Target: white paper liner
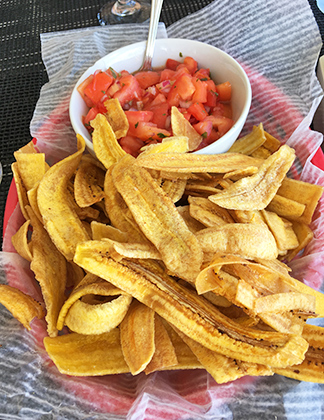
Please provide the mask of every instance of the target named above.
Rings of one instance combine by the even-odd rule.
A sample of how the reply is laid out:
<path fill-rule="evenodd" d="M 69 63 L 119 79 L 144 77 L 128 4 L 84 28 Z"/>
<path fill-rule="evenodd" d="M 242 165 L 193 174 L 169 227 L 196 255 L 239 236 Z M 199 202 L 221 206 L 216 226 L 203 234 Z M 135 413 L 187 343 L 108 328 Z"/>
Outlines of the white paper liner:
<path fill-rule="evenodd" d="M 45 322 L 34 320 L 32 333 L 26 332 L 4 307 L 0 307 L 0 367 L 1 371 L 0 419 L 119 419 L 238 419 L 321 419 L 323 414 L 324 385 L 296 381 L 275 375 L 268 378 L 245 378 L 220 386 L 203 370 L 153 373 L 147 377 L 143 374 L 133 377 L 129 374 L 98 378 L 76 378 L 60 375 L 42 347 L 42 339 L 45 334 Z M 294 176 L 324 186 L 324 172 L 313 165 L 311 159 L 322 142 L 322 135 L 308 129 L 322 95 L 314 70 L 321 45 L 320 35 L 307 0 L 288 1 L 240 0 L 216 0 L 204 9 L 179 21 L 166 30 L 161 24 L 158 37 L 189 38 L 215 45 L 232 55 L 245 68 L 252 85 L 253 101 L 244 132 L 250 130 L 253 124 L 263 123 L 266 130 L 296 149 L 297 155 Z M 50 82 L 44 86 L 31 123 L 31 132 L 38 140 L 37 146 L 46 153 L 51 164 L 75 150 L 75 136 L 68 118 L 69 97 L 75 83 L 84 70 L 105 54 L 122 46 L 145 39 L 148 30 L 147 24 L 92 28 L 42 35 L 42 53 Z M 0 282 L 13 285 L 39 299 L 40 293 L 26 262 L 14 253 L 10 238 L 24 220 L 18 206 L 11 216 L 3 243 L 4 252 L 0 253 Z M 316 288 L 321 288 L 324 276 L 323 252 L 324 248 L 323 210 L 324 202 L 322 197 L 312 224 L 315 238 L 301 257 L 290 264 L 295 277 Z"/>

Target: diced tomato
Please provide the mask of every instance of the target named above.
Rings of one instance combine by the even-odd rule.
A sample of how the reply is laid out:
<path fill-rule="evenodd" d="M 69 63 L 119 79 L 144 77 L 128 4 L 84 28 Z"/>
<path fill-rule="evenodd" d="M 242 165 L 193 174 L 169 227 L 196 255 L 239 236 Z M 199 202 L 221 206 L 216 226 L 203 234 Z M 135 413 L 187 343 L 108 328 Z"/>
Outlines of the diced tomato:
<path fill-rule="evenodd" d="M 215 107 L 217 103 L 217 99 L 218 95 L 216 91 L 216 86 L 213 80 L 208 80 L 204 82 L 207 86 L 207 100 L 205 104 L 206 105 L 212 108 L 213 107 Z"/>
<path fill-rule="evenodd" d="M 118 99 L 122 107 L 128 102 L 132 101 L 133 99 L 138 100 L 140 100 L 142 96 L 143 92 L 136 78 L 132 75 L 128 75 L 123 77 L 119 80 L 121 87 L 121 89 L 116 92 L 113 96 L 113 97 Z"/>
<path fill-rule="evenodd" d="M 94 75 L 92 74 L 86 78 L 78 87 L 77 89 L 80 94 L 88 107 L 90 107 L 94 106 L 93 102 L 84 94 L 84 90 L 92 81 L 94 77 Z"/>
<path fill-rule="evenodd" d="M 174 76 L 176 73 L 176 71 L 171 69 L 163 69 L 160 76 L 160 80 L 161 82 L 165 80 L 174 80 Z"/>
<path fill-rule="evenodd" d="M 202 68 L 198 70 L 197 71 L 194 75 L 194 77 L 205 81 L 210 80 L 210 72 L 209 68 Z"/>
<path fill-rule="evenodd" d="M 206 82 L 199 80 L 201 79 L 195 79 L 193 76 L 192 80 L 193 86 L 194 84 L 195 91 L 193 95 L 192 100 L 195 102 L 206 103 L 207 101 L 207 86 Z"/>
<path fill-rule="evenodd" d="M 106 112 L 106 108 L 101 104 L 98 104 L 98 106 L 90 108 L 86 116 L 83 117 L 83 123 L 89 131 L 92 131 L 92 126 L 91 128 L 90 121 L 91 121 L 100 113 L 104 113 Z"/>
<path fill-rule="evenodd" d="M 191 57 L 188 56 L 184 58 L 184 63 L 183 63 L 188 69 L 191 75 L 192 75 L 197 71 L 198 65 L 197 61 L 195 60 Z"/>
<path fill-rule="evenodd" d="M 198 133 L 199 134 L 204 138 L 208 138 L 210 135 L 212 131 L 213 127 L 213 123 L 210 121 L 202 121 L 198 123 L 193 125 L 193 126 Z"/>
<path fill-rule="evenodd" d="M 211 115 L 220 116 L 226 117 L 232 119 L 232 111 L 231 104 L 229 103 L 223 103 L 217 102 L 216 106 L 212 109 Z"/>
<path fill-rule="evenodd" d="M 191 99 L 193 94 L 195 93 L 195 86 L 192 81 L 192 77 L 188 74 L 182 74 L 176 81 L 174 87 L 175 85 L 175 88 L 179 94 L 181 99 L 186 101 Z"/>
<path fill-rule="evenodd" d="M 97 104 L 101 99 L 104 94 L 106 94 L 107 91 L 111 84 L 113 83 L 114 79 L 113 77 L 105 72 L 99 72 L 94 74 L 93 79 L 84 89 L 84 95 L 88 97 L 92 102 L 93 104 Z"/>
<path fill-rule="evenodd" d="M 199 121 L 201 121 L 205 119 L 208 115 L 208 114 L 205 108 L 202 103 L 196 102 L 195 102 L 188 108 L 188 112 L 189 112 Z"/>
<path fill-rule="evenodd" d="M 229 118 L 221 116 L 209 115 L 211 116 L 206 117 L 206 120 L 212 122 L 213 128 L 217 129 L 217 131 L 221 134 L 219 135 L 224 135 L 234 124 L 233 120 Z"/>
<path fill-rule="evenodd" d="M 181 64 L 181 65 L 178 66 L 177 70 L 173 76 L 171 80 L 176 80 L 181 76 L 184 74 L 190 75 L 190 73 L 189 69 L 185 66 Z"/>
<path fill-rule="evenodd" d="M 191 117 L 191 113 L 187 111 L 189 110 L 186 108 L 182 108 L 180 107 L 178 108 L 179 110 L 188 121 L 189 121 Z"/>
<path fill-rule="evenodd" d="M 218 140 L 221 136 L 217 130 L 213 129 L 212 129 L 211 133 L 207 138 L 203 138 L 203 139 L 196 150 L 202 149 L 203 148 L 209 145 Z"/>
<path fill-rule="evenodd" d="M 159 93 L 152 101 L 150 104 L 151 107 L 157 106 L 167 102 L 166 97 L 161 93 Z"/>
<path fill-rule="evenodd" d="M 230 82 L 226 82 L 216 85 L 216 90 L 218 94 L 218 100 L 221 101 L 230 101 L 231 99 L 231 86 Z"/>
<path fill-rule="evenodd" d="M 151 107 L 150 109 L 153 113 L 153 117 L 152 122 L 158 127 L 164 129 L 166 128 L 166 123 L 169 113 L 169 105 L 166 101 L 165 103 L 155 106 Z"/>
<path fill-rule="evenodd" d="M 167 96 L 167 102 L 169 103 L 170 107 L 174 106 L 178 107 L 180 102 L 180 96 L 178 92 L 176 84 L 174 84 L 171 89 Z"/>
<path fill-rule="evenodd" d="M 156 84 L 160 82 L 160 75 L 158 72 L 150 71 L 143 71 L 135 74 L 135 77 L 139 83 L 142 89 L 147 89 L 147 88 Z"/>
<path fill-rule="evenodd" d="M 127 136 L 122 138 L 119 140 L 120 145 L 126 153 L 127 153 L 135 157 L 139 156 L 140 150 L 145 144 L 144 141 L 136 137 L 131 136 Z"/>
<path fill-rule="evenodd" d="M 155 125 L 154 123 L 150 122 L 139 122 L 136 126 L 135 130 L 136 136 L 140 138 L 145 142 L 152 140 L 156 140 L 160 141 L 164 138 L 170 136 L 170 132 L 166 130 L 160 128 Z"/>
<path fill-rule="evenodd" d="M 137 136 L 137 133 L 136 129 L 139 123 L 142 122 L 148 122 L 152 121 L 154 115 L 152 111 L 125 111 L 125 113 L 129 123 L 129 126 L 128 135 Z"/>
<path fill-rule="evenodd" d="M 166 62 L 166 67 L 167 69 L 176 70 L 177 66 L 181 63 L 179 61 L 172 59 L 168 59 Z"/>

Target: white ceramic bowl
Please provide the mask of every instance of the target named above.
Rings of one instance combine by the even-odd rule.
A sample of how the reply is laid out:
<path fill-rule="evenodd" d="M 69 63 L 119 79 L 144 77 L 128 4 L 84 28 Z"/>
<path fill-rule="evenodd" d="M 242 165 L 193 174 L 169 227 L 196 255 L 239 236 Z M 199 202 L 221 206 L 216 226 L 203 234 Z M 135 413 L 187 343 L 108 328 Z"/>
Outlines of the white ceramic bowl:
<path fill-rule="evenodd" d="M 215 142 L 195 153 L 206 154 L 224 153 L 229 149 L 238 137 L 246 120 L 251 104 L 251 87 L 247 76 L 243 69 L 236 60 L 226 53 L 215 47 L 201 42 L 184 39 L 170 39 L 157 39 L 156 42 L 153 60 L 153 67 L 158 67 L 165 66 L 167 58 L 171 58 L 180 61 L 179 53 L 183 56 L 192 56 L 198 63 L 199 67 L 209 68 L 211 72 L 211 77 L 217 84 L 228 81 L 232 84 L 232 106 L 234 125 L 225 135 Z M 92 66 L 85 71 L 76 84 L 71 96 L 69 110 L 71 123 L 75 132 L 82 135 L 90 152 L 94 152 L 91 137 L 82 122 L 82 116 L 87 114 L 88 108 L 77 90 L 78 85 L 94 72 L 99 69 L 104 71 L 111 67 L 118 72 L 125 70 L 132 72 L 136 71 L 140 67 L 142 63 L 146 45 L 146 41 L 142 41 L 119 49 L 107 55 L 99 60 Z"/>

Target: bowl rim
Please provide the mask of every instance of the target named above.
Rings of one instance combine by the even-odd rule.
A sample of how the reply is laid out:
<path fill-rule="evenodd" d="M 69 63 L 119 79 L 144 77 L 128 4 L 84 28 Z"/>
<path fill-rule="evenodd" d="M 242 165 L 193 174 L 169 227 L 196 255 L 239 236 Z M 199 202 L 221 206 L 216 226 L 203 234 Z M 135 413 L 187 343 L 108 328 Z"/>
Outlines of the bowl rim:
<path fill-rule="evenodd" d="M 229 147 L 229 149 L 237 139 L 243 127 L 249 112 L 252 100 L 252 88 L 248 77 L 244 69 L 236 59 L 223 50 L 213 45 L 204 42 L 182 38 L 158 38 L 154 47 L 158 47 L 161 43 L 168 44 L 181 43 L 199 46 L 199 45 L 216 50 L 222 55 L 227 57 L 240 71 L 244 84 L 247 95 L 243 108 L 237 120 L 228 132 L 223 135 L 217 142 L 221 149 L 221 147 L 235 131 L 239 130 L 239 131 L 235 139 Z M 96 61 L 82 73 L 75 84 L 70 96 L 69 105 L 69 116 L 72 127 L 76 134 L 81 134 L 77 123 L 72 115 L 72 103 L 75 99 L 75 95 L 78 94 L 77 88 L 87 77 L 97 69 L 100 64 L 105 62 L 109 58 L 115 59 L 114 58 L 130 50 L 136 50 L 140 48 L 140 54 L 144 54 L 147 40 L 143 40 L 135 43 L 129 44 L 110 52 Z M 224 153 L 211 151 L 215 145 L 215 141 L 209 145 L 193 153 L 201 154 Z M 92 142 L 85 138 L 86 145 L 90 151 L 93 151 L 93 147 Z"/>

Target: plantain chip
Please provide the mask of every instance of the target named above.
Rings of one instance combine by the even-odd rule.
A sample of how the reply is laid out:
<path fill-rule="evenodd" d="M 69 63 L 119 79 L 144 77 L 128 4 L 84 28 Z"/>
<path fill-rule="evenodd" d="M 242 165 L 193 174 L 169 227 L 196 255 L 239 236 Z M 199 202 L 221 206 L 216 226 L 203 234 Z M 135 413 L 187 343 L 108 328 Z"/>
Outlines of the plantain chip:
<path fill-rule="evenodd" d="M 269 204 L 266 209 L 275 213 L 279 216 L 284 217 L 290 220 L 299 220 L 305 210 L 306 206 L 305 204 L 299 203 L 297 201 L 282 196 L 277 193 Z"/>
<path fill-rule="evenodd" d="M 314 296 L 305 294 L 298 292 L 291 292 L 287 293 L 278 293 L 257 298 L 254 303 L 254 310 L 256 314 L 265 313 L 273 313 L 293 311 L 303 314 L 311 314 L 315 315 L 316 299 Z"/>
<path fill-rule="evenodd" d="M 11 166 L 12 171 L 15 184 L 17 192 L 18 200 L 21 211 L 25 219 L 28 220 L 28 215 L 26 210 L 25 209 L 26 206 L 29 205 L 27 193 L 27 190 L 23 183 L 22 179 L 20 175 L 17 162 L 13 162 Z"/>
<path fill-rule="evenodd" d="M 241 153 L 247 155 L 251 154 L 266 142 L 266 138 L 262 123 L 260 123 L 259 126 L 253 126 L 252 131 L 246 135 L 236 140 L 229 150 L 229 152 L 236 153 Z"/>
<path fill-rule="evenodd" d="M 202 140 L 202 138 L 193 127 L 190 123 L 183 115 L 176 106 L 172 106 L 171 111 L 171 123 L 173 134 L 176 136 L 184 136 L 188 138 L 188 145 L 189 151 L 196 150 L 200 144 Z"/>
<path fill-rule="evenodd" d="M 107 119 L 104 115 L 99 113 L 90 123 L 94 130 L 92 134 L 92 138 L 94 151 L 96 155 L 99 160 L 105 167 L 107 169 L 112 165 L 120 160 L 126 153 L 119 144 L 116 138 L 116 136 L 112 128 Z"/>
<path fill-rule="evenodd" d="M 114 168 L 112 174 L 115 185 L 120 194 L 122 195 L 138 225 L 146 236 L 155 246 L 160 253 L 163 261 L 169 270 L 179 276 L 193 281 L 199 272 L 203 255 L 196 237 L 189 230 L 170 199 L 145 169 L 133 164 L 133 158 L 127 156 L 118 163 Z"/>
<path fill-rule="evenodd" d="M 44 317 L 45 312 L 41 304 L 31 297 L 27 295 L 19 290 L 8 285 L 0 284 L 0 303 L 6 307 L 11 313 L 27 330 L 31 330 L 30 324 L 32 320 L 36 317 L 40 319 Z"/>
<path fill-rule="evenodd" d="M 206 198 L 200 197 L 188 197 L 190 215 L 194 218 L 200 222 L 206 227 L 222 226 L 229 223 L 233 223 L 234 221 L 229 212 Z"/>
<path fill-rule="evenodd" d="M 117 326 L 123 319 L 128 309 L 132 299 L 129 295 L 107 282 L 89 273 L 88 273 L 75 287 L 68 298 L 64 303 L 60 311 L 57 322 L 57 326 L 58 330 L 62 330 L 65 324 L 69 324 L 70 329 L 81 334 L 98 334 L 109 331 Z M 83 302 L 77 303 L 81 298 L 91 295 L 114 299 L 109 302 L 104 303 L 105 306 L 101 307 L 96 305 L 87 305 Z M 76 309 L 72 309 L 77 302 Z"/>
<path fill-rule="evenodd" d="M 118 263 L 100 253 L 100 247 L 93 248 L 91 242 L 78 245 L 75 257 L 75 262 L 92 273 L 108 280 L 146 305 L 185 334 L 209 349 L 239 360 L 263 364 L 270 366 L 287 366 L 301 362 L 308 347 L 307 342 L 298 335 L 291 335 L 272 332 L 258 331 L 251 328 L 241 326 L 225 316 L 206 300 L 200 297 L 194 292 L 182 286 L 166 274 L 162 268 L 150 261 L 144 260 L 136 263 L 128 261 L 124 263 Z M 154 266 L 153 274 L 151 271 Z"/>
<path fill-rule="evenodd" d="M 292 222 L 292 228 L 297 238 L 298 242 L 298 246 L 288 252 L 285 258 L 288 262 L 292 260 L 295 256 L 307 246 L 313 238 L 314 236 L 313 232 L 309 227 L 309 226 L 303 223 L 299 222 Z"/>
<path fill-rule="evenodd" d="M 105 195 L 103 190 L 104 186 L 105 172 L 100 168 L 96 165 L 90 162 L 81 162 L 76 173 L 74 181 L 74 194 L 76 203 L 82 208 L 90 206 L 102 200 Z"/>
<path fill-rule="evenodd" d="M 37 185 L 44 175 L 47 169 L 44 153 L 31 153 L 15 152 L 14 154 L 22 181 L 27 191 L 33 188 Z"/>
<path fill-rule="evenodd" d="M 48 337 L 44 337 L 44 346 L 49 356 L 61 373 L 74 376 L 99 376 L 111 374 L 116 374 L 129 372 L 129 369 L 124 359 L 121 348 L 120 341 L 120 333 L 118 327 L 109 332 L 98 335 L 84 335 L 73 333 L 52 338 Z"/>
<path fill-rule="evenodd" d="M 52 166 L 45 174 L 39 184 L 37 196 L 37 203 L 44 222 L 44 226 L 56 247 L 60 250 L 67 260 L 72 260 L 77 243 L 88 240 L 89 236 L 80 219 L 73 208 L 69 197 L 68 184 L 70 179 L 74 173 L 81 159 L 82 154 L 85 148 L 85 143 L 82 137 L 78 135 L 78 151 Z"/>
<path fill-rule="evenodd" d="M 274 374 L 270 367 L 258 364 L 246 362 L 242 362 L 212 351 L 186 336 L 179 331 L 178 333 L 184 341 L 190 348 L 204 367 L 212 376 L 218 384 L 226 383 L 248 375 L 251 376 L 269 376 Z"/>
<path fill-rule="evenodd" d="M 241 179 L 217 194 L 209 197 L 210 200 L 223 207 L 236 210 L 260 210 L 265 208 L 270 202 L 277 192 L 287 172 L 293 163 L 295 156 L 294 150 L 285 144 L 276 152 L 263 162 L 256 174 L 246 178 Z"/>
<path fill-rule="evenodd" d="M 126 362 L 132 374 L 135 375 L 144 370 L 150 362 L 155 351 L 154 312 L 153 310 L 139 302 L 134 300 L 131 305 L 127 314 L 120 326 L 121 347 Z"/>
<path fill-rule="evenodd" d="M 248 259 L 260 258 L 267 259 L 275 259 L 278 255 L 277 246 L 274 238 L 268 228 L 260 224 L 231 223 L 221 226 L 211 227 L 201 230 L 195 234 L 204 252 L 209 253 L 222 253 L 237 254 Z"/>
<path fill-rule="evenodd" d="M 47 331 L 50 337 L 56 336 L 58 332 L 56 327 L 58 316 L 65 299 L 65 292 L 67 272 L 66 260 L 57 249 L 41 223 L 28 205 L 26 208 L 33 228 L 32 239 L 32 259 L 30 267 L 40 285 L 45 304 L 46 312 Z"/>
<path fill-rule="evenodd" d="M 30 220 L 27 220 L 11 238 L 12 243 L 14 247 L 18 254 L 22 256 L 25 259 L 30 262 L 32 261 L 32 255 L 31 244 L 29 240 L 28 239 L 28 234 L 30 226 Z"/>
<path fill-rule="evenodd" d="M 128 120 L 124 111 L 118 99 L 112 98 L 104 102 L 104 105 L 106 109 L 105 117 L 106 117 L 114 132 L 117 139 L 126 136 L 129 128 Z"/>
<path fill-rule="evenodd" d="M 154 324 L 154 338 L 155 350 L 152 358 L 144 370 L 145 374 L 151 373 L 155 371 L 162 370 L 178 365 L 178 361 L 174 347 L 167 331 L 160 317 L 155 313 Z"/>
<path fill-rule="evenodd" d="M 161 143 L 151 144 L 141 147 L 141 153 L 138 158 L 139 159 L 149 154 L 160 153 L 185 153 L 189 151 L 188 141 L 188 137 L 184 136 L 171 136 L 173 137 L 164 138 Z"/>

